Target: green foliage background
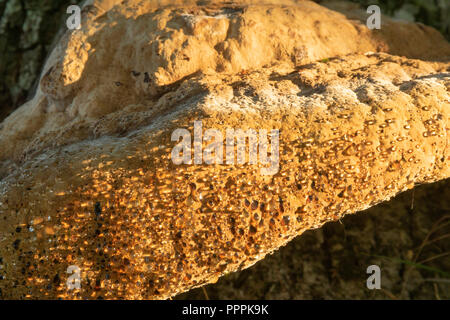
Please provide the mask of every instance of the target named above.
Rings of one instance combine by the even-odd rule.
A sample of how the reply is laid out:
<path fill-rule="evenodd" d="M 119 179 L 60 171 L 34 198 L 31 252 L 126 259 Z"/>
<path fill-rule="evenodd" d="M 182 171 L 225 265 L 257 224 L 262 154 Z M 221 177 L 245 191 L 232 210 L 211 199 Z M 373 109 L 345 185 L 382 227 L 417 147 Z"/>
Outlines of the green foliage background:
<path fill-rule="evenodd" d="M 366 7 L 370 5 L 379 5 L 382 11 L 382 13 L 399 19 L 420 22 L 434 27 L 440 31 L 446 38 L 450 40 L 450 0 L 351 0 L 352 2 L 356 2 Z"/>

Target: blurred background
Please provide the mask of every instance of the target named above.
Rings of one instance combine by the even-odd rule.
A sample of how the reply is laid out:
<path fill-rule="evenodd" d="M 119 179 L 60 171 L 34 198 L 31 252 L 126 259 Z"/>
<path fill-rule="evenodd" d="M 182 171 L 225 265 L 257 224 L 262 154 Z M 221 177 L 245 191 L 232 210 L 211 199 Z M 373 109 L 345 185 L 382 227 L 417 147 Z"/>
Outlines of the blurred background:
<path fill-rule="evenodd" d="M 327 223 L 323 228 L 309 231 L 298 237 L 287 245 L 247 270 L 225 276 L 216 283 L 179 295 L 176 299 L 396 299 L 450 299 L 450 181 L 446 180 L 432 185 L 423 185 L 399 195 L 393 200 L 356 214 L 347 216 L 340 221 Z M 83 1 L 69 0 L 0 0 L 0 121 L 32 96 L 44 62 L 65 23 L 67 7 L 71 4 L 78 4 Z M 355 6 L 366 8 L 373 3 L 379 5 L 383 13 L 399 19 L 419 22 L 435 27 L 450 41 L 450 0 L 353 0 Z M 366 286 L 366 268 L 373 264 L 380 265 L 382 290 L 369 290 Z M 334 1 L 318 0 L 314 2 L 326 5 Z"/>

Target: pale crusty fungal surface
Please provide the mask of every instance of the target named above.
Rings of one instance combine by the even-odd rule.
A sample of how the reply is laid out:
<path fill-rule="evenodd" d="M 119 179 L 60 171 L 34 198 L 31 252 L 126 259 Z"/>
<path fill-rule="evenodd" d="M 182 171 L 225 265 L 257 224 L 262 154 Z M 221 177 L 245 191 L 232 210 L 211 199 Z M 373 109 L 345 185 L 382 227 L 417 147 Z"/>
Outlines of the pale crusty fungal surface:
<path fill-rule="evenodd" d="M 248 5 L 243 2 L 225 5 L 158 7 L 132 1 L 113 8 L 114 1 L 106 1 L 87 8 L 82 29 L 66 35 L 50 58 L 35 98 L 23 106 L 1 124 L 0 239 L 0 286 L 2 298 L 107 298 L 164 299 L 197 286 L 216 281 L 223 274 L 248 267 L 304 231 L 386 200 L 418 183 L 432 182 L 450 177 L 448 128 L 450 113 L 450 64 L 446 62 L 427 62 L 381 53 L 361 53 L 380 49 L 381 39 L 356 22 L 307 1 L 277 5 Z M 171 133 L 178 128 L 187 128 L 193 135 L 193 122 L 201 119 L 204 129 L 216 128 L 224 135 L 227 128 L 256 129 L 280 129 L 280 171 L 274 175 L 260 175 L 261 165 L 174 165 L 170 158 L 172 148 Z M 436 36 L 435 44 L 422 59 L 442 60 L 448 53 L 448 43 Z M 73 264 L 81 269 L 81 289 L 68 290 L 66 269 Z M 323 36 L 332 27 L 316 28 L 327 19 L 351 31 L 346 37 L 338 34 Z M 280 32 L 277 39 L 270 35 L 276 23 Z M 304 48 L 300 56 L 295 55 L 297 45 Z M 409 51 L 407 57 L 421 54 Z"/>

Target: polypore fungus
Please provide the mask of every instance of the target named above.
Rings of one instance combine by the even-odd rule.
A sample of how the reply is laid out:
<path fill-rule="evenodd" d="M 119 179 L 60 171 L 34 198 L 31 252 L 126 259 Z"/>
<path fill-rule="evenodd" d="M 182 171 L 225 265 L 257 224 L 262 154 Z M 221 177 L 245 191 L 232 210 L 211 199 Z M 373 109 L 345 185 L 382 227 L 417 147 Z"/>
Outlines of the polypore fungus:
<path fill-rule="evenodd" d="M 45 67 L 36 96 L 0 124 L 0 284 L 2 298 L 168 298 L 176 294 L 217 280 L 221 275 L 248 267 L 304 231 L 382 202 L 417 184 L 448 178 L 450 97 L 449 92 L 450 45 L 433 29 L 386 20 L 387 30 L 370 32 L 361 21 L 349 20 L 343 15 L 308 1 L 262 3 L 249 1 L 193 3 L 164 3 L 157 6 L 136 0 L 95 2 L 83 10 L 82 29 L 67 32 L 54 50 Z M 171 134 L 178 129 L 194 138 L 194 121 L 201 121 L 203 131 L 214 128 L 225 139 L 228 129 L 268 130 L 267 143 L 275 142 L 270 130 L 279 130 L 278 169 L 275 174 L 261 174 L 264 163 L 173 163 L 171 156 L 175 144 Z M 70 290 L 66 284 L 69 266 L 77 266 L 81 273 L 81 288 Z M 391 44 L 411 35 L 421 46 L 399 47 Z M 201 140 L 202 153 L 211 141 Z"/>

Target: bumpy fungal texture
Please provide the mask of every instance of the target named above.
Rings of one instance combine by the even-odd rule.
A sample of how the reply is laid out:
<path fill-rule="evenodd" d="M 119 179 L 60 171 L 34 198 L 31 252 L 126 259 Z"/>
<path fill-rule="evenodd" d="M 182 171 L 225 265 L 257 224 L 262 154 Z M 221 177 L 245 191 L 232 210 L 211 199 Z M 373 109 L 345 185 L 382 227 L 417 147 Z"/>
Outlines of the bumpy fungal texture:
<path fill-rule="evenodd" d="M 157 8 L 133 1 L 114 7 L 114 0 L 86 7 L 83 28 L 65 36 L 50 58 L 35 98 L 23 106 L 1 124 L 0 239 L 0 293 L 2 298 L 167 298 L 194 287 L 216 281 L 221 275 L 248 267 L 304 231 L 386 200 L 418 183 L 431 182 L 450 177 L 449 158 L 450 79 L 448 62 L 427 62 L 381 53 L 358 53 L 377 49 L 382 40 L 356 22 L 307 1 L 280 5 L 215 4 Z M 204 129 L 214 128 L 225 134 L 228 128 L 280 130 L 279 171 L 274 175 L 261 175 L 262 164 L 190 164 L 174 165 L 170 157 L 176 142 L 170 140 L 176 128 L 187 128 L 193 136 L 193 122 L 201 119 Z M 66 270 L 72 264 L 81 269 L 81 289 L 68 290 Z M 436 36 L 434 46 L 421 58 L 446 57 L 449 44 Z M 341 25 L 341 31 L 359 39 L 348 38 L 319 27 L 325 21 Z M 301 56 L 293 55 L 297 46 L 303 47 Z M 269 36 L 277 26 L 279 38 Z M 422 54 L 414 51 L 404 54 L 410 56 Z"/>

